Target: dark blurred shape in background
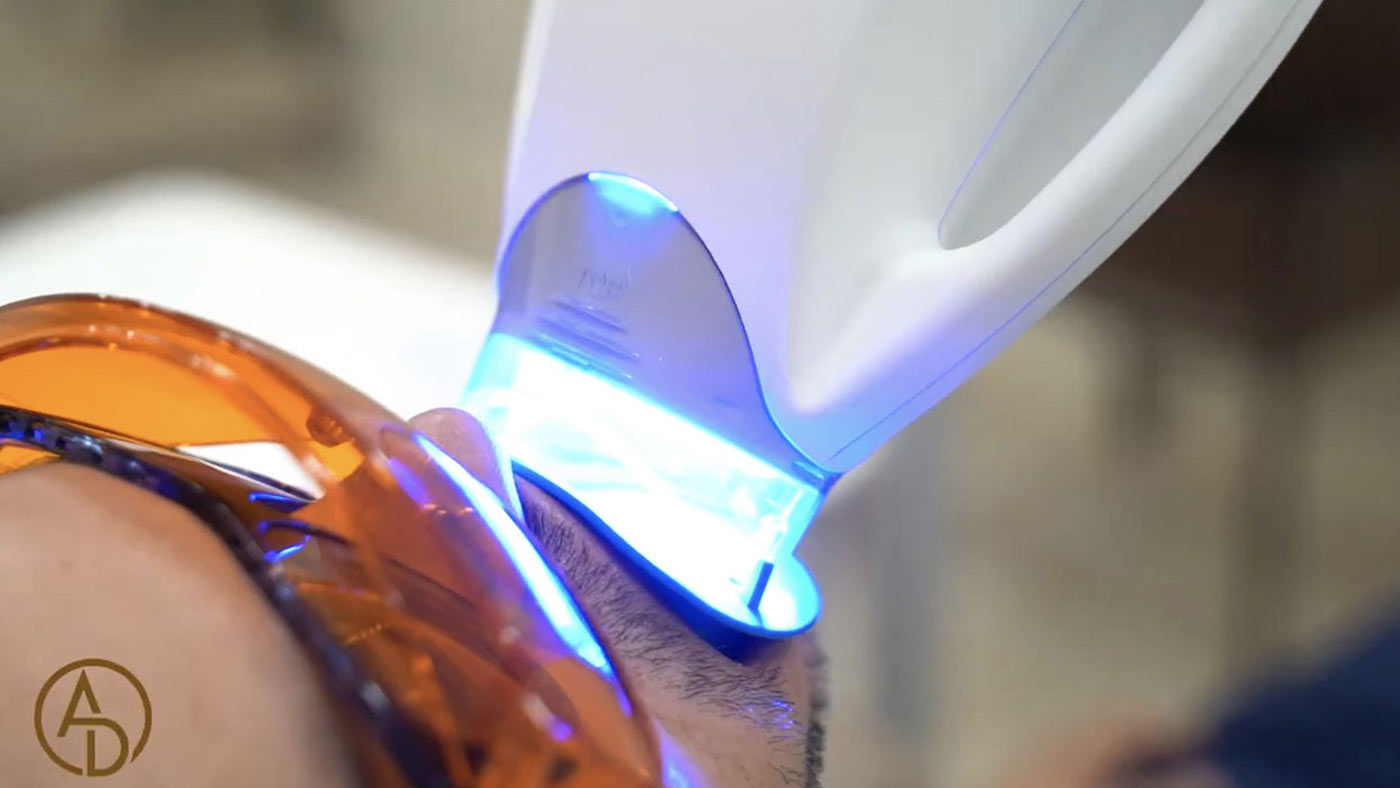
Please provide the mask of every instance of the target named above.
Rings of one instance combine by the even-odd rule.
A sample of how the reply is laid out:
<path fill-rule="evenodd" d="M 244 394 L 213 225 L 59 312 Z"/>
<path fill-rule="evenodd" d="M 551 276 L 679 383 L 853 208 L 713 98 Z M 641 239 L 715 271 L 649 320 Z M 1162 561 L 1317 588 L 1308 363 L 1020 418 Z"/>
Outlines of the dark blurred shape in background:
<path fill-rule="evenodd" d="M 1191 324 L 1239 347 L 1247 376 L 1238 530 L 1230 547 L 1234 573 L 1230 591 L 1227 648 L 1235 669 L 1248 669 L 1283 647 L 1299 606 L 1299 573 L 1305 570 L 1304 513 L 1314 401 L 1306 354 L 1316 341 L 1395 304 L 1400 274 L 1400 5 L 1382 0 L 1326 2 L 1274 77 L 1205 163 L 1093 279 L 1086 293 L 1118 303 L 1135 329 L 1123 417 L 1133 439 L 1150 441 L 1161 422 L 1157 397 L 1160 344 L 1152 335 L 1169 322 Z"/>

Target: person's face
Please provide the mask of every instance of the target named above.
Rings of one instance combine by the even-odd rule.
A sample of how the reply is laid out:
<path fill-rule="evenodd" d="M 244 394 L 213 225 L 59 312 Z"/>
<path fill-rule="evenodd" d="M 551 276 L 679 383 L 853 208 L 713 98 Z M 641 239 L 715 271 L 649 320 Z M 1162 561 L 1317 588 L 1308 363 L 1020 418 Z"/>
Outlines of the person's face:
<path fill-rule="evenodd" d="M 147 681 L 157 713 L 156 728 L 140 764 L 104 780 L 112 786 L 166 784 L 211 786 L 358 785 L 354 755 L 340 729 L 334 699 L 317 682 L 317 670 L 215 534 L 184 508 L 94 469 L 60 464 L 0 476 L 0 599 L 16 636 L 0 654 L 0 698 L 30 698 L 55 668 L 79 656 L 106 655 L 136 669 Z M 517 501 L 508 469 L 474 421 L 457 411 L 436 411 L 412 421 L 516 509 L 566 578 L 632 680 L 633 692 L 657 725 L 671 788 L 759 788 L 816 785 L 820 764 L 821 656 L 810 636 L 776 643 L 745 663 L 730 661 L 695 636 L 647 593 L 572 514 L 537 489 L 523 484 Z M 38 753 L 27 714 L 0 714 L 0 772 L 27 786 L 57 785 L 71 778 Z"/>
<path fill-rule="evenodd" d="M 818 785 L 824 736 L 821 718 L 825 706 L 824 659 L 811 634 L 772 644 L 742 663 L 728 659 L 692 633 L 674 614 L 658 602 L 575 514 L 545 492 L 527 482 L 513 483 L 508 464 L 498 457 L 478 424 L 458 411 L 443 410 L 426 413 L 411 422 L 509 499 L 511 486 L 517 486 L 524 521 L 577 594 L 580 602 L 609 642 L 659 729 L 673 783 L 701 788 L 756 788 Z"/>

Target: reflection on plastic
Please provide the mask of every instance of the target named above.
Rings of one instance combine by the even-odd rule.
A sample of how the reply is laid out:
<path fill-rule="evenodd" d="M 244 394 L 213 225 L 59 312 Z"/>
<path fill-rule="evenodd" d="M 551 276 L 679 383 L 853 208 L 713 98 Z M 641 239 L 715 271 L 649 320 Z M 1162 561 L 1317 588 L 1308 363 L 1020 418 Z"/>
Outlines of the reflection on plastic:
<path fill-rule="evenodd" d="M 461 490 L 509 556 L 540 605 L 546 617 L 563 642 L 569 645 L 580 658 L 611 678 L 614 671 L 600 643 L 568 592 L 517 523 L 510 516 L 490 489 L 473 477 L 458 463 L 424 435 L 415 433 L 414 440 Z"/>
<path fill-rule="evenodd" d="M 505 334 L 494 334 L 483 349 L 465 403 L 516 460 L 584 504 L 631 547 L 704 602 L 739 621 L 751 619 L 747 607 L 755 582 L 769 564 L 792 565 L 791 555 L 821 501 L 821 491 L 610 380 Z M 762 618 L 779 630 L 816 607 L 817 600 L 794 600 L 791 587 L 774 585 L 762 599 Z"/>
<path fill-rule="evenodd" d="M 587 180 L 595 186 L 600 196 L 609 203 L 629 213 L 643 215 L 650 215 L 662 211 L 673 213 L 678 211 L 677 206 L 654 188 L 644 182 L 628 176 L 613 173 L 599 172 L 591 172 L 586 175 Z"/>

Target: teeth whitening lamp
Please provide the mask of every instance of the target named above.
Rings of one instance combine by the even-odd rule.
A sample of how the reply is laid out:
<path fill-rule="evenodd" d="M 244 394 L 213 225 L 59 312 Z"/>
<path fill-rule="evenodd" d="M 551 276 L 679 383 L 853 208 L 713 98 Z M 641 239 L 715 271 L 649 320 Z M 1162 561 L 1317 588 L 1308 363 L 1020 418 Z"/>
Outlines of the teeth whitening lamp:
<path fill-rule="evenodd" d="M 699 4 L 645 0 L 538 0 L 530 19 L 514 118 L 499 259 L 497 315 L 463 403 L 486 423 L 524 475 L 563 498 L 636 567 L 697 630 L 718 643 L 739 636 L 782 638 L 811 626 L 820 611 L 820 594 L 794 551 L 832 483 L 988 361 L 1088 275 L 1171 193 L 1237 118 L 1299 34 L 1320 0 L 849 0 L 708 0 Z"/>

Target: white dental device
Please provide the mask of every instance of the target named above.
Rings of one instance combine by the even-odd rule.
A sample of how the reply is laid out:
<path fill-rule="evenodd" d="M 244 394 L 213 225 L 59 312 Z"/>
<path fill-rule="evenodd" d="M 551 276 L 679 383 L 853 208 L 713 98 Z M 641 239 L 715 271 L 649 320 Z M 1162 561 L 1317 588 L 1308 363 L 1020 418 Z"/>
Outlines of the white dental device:
<path fill-rule="evenodd" d="M 1237 118 L 1298 36 L 1320 0 L 844 0 L 713 0 L 696 4 L 647 0 L 538 0 L 530 21 L 514 119 L 498 273 L 499 312 L 465 398 L 528 475 L 571 501 L 712 638 L 734 632 L 776 638 L 810 627 L 821 607 L 816 587 L 792 553 L 831 483 L 957 386 L 1076 286 L 1172 192 Z"/>

